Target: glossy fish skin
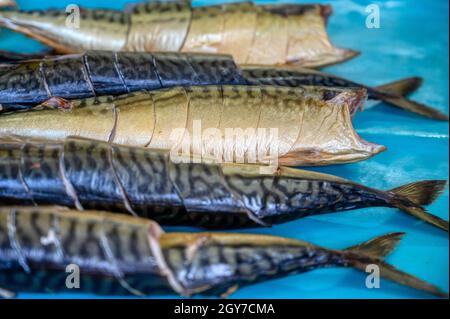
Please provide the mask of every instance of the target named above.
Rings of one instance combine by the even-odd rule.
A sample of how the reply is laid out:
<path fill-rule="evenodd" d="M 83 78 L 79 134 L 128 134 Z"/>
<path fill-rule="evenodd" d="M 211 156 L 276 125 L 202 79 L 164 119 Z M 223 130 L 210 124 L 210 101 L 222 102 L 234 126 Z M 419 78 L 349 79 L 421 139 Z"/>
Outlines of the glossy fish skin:
<path fill-rule="evenodd" d="M 296 64 L 311 67 L 317 67 L 342 62 L 358 55 L 356 51 L 336 48 L 331 43 L 325 30 L 327 17 L 331 12 L 330 6 L 316 5 L 271 5 L 259 6 L 252 3 L 236 3 L 205 7 L 191 8 L 190 1 L 181 0 L 177 1 L 143 3 L 129 6 L 127 11 L 103 10 L 80 10 L 80 28 L 75 28 L 66 22 L 68 18 L 65 12 L 56 10 L 40 11 L 0 11 L 0 25 L 25 34 L 38 40 L 62 53 L 74 53 L 88 50 L 139 51 L 173 51 L 233 54 L 237 63 L 256 63 L 269 65 L 282 64 Z M 235 43 L 242 44 L 236 47 Z"/>
<path fill-rule="evenodd" d="M 343 211 L 372 206 L 397 207 L 407 213 L 448 231 L 448 222 L 428 213 L 420 206 L 431 203 L 445 187 L 445 181 L 419 182 L 389 191 L 378 191 L 334 176 L 281 167 L 275 173 L 257 165 L 187 163 L 171 156 L 168 152 L 123 146 L 91 140 L 70 138 L 63 142 L 31 141 L 27 142 L 19 139 L 2 140 L 0 144 L 0 200 L 4 203 L 31 203 L 45 205 L 64 205 L 80 209 L 103 209 L 147 217 L 163 224 L 180 224 L 211 228 L 231 228 L 264 225 L 282 222 L 311 215 Z"/>
<path fill-rule="evenodd" d="M 3 64 L 0 69 L 0 113 L 4 113 L 31 108 L 54 96 L 66 99 L 82 98 L 106 95 L 118 95 L 141 90 L 150 90 L 183 85 L 198 85 L 235 84 L 246 85 L 274 85 L 294 87 L 307 85 L 346 88 L 362 88 L 367 90 L 369 99 L 380 100 L 408 111 L 439 120 L 448 120 L 448 116 L 433 108 L 408 99 L 406 96 L 419 88 L 422 82 L 420 78 L 415 77 L 404 79 L 377 87 L 372 87 L 330 74 L 299 67 L 273 67 L 250 65 L 237 66 L 231 56 L 202 54 L 178 53 L 156 53 L 88 51 L 80 55 L 69 55 L 51 58 L 40 55 L 23 56 L 8 52 L 0 52 L 2 60 L 12 60 L 14 64 Z M 59 84 L 49 87 L 54 81 Z M 25 61 L 31 58 L 35 61 Z"/>
<path fill-rule="evenodd" d="M 273 85 L 295 87 L 305 85 L 330 87 L 351 88 L 363 88 L 367 90 L 368 98 L 376 98 L 374 91 L 371 87 L 367 86 L 342 78 L 316 70 L 306 68 L 294 67 L 296 68 L 284 67 L 273 67 L 254 65 L 242 65 L 242 75 L 250 85 Z"/>
<path fill-rule="evenodd" d="M 168 293 L 173 291 L 162 274 L 150 247 L 151 229 L 156 237 L 160 230 L 158 225 L 152 221 L 124 216 L 113 216 L 103 213 L 86 211 L 78 213 L 59 207 L 28 208 L 24 207 L 0 207 L 0 288 L 17 291 L 54 292 L 89 292 L 103 295 L 110 294 L 139 294 L 135 289 L 157 293 Z M 80 289 L 67 289 L 66 284 L 67 273 L 65 268 L 70 264 L 76 264 L 81 270 Z"/>
<path fill-rule="evenodd" d="M 233 161 L 236 155 L 241 163 L 267 163 L 277 161 L 282 165 L 294 166 L 303 165 L 312 166 L 360 161 L 368 158 L 384 150 L 383 146 L 367 142 L 361 139 L 353 129 L 350 117 L 362 106 L 366 96 L 364 90 L 345 90 L 316 87 L 306 87 L 291 88 L 264 86 L 198 86 L 194 87 L 180 87 L 148 92 L 137 92 L 117 97 L 106 96 L 84 100 L 63 101 L 59 99 L 51 99 L 42 105 L 43 109 L 26 112 L 17 112 L 0 116 L 0 137 L 15 135 L 54 139 L 59 139 L 70 136 L 77 136 L 130 145 L 169 150 L 199 155 L 206 154 L 227 162 Z"/>
<path fill-rule="evenodd" d="M 152 90 L 176 86 L 189 85 L 246 84 L 245 80 L 240 75 L 240 70 L 230 56 L 222 55 L 196 54 L 162 53 L 138 53 L 95 51 L 90 51 L 83 54 L 49 58 L 39 60 L 25 61 L 19 64 L 0 66 L 0 102 L 4 112 L 30 108 L 52 97 L 59 97 L 67 99 L 73 99 L 107 95 L 117 95 L 142 90 Z"/>
<path fill-rule="evenodd" d="M 191 10 L 190 1 L 182 0 L 181 1 L 151 2 L 133 4 L 129 6 L 129 28 L 126 37 L 126 45 L 120 49 L 124 51 L 141 52 L 164 51 L 180 51 L 188 34 L 191 22 Z"/>
<path fill-rule="evenodd" d="M 352 267 L 362 270 L 370 263 L 379 265 L 382 276 L 405 285 L 445 298 L 447 293 L 434 286 L 398 270 L 382 260 L 392 251 L 404 233 L 391 233 L 343 250 L 331 250 L 298 240 L 278 237 L 245 234 L 209 233 L 164 233 L 158 225 L 152 221 L 95 211 L 77 212 L 57 207 L 0 207 L 0 293 L 5 297 L 11 297 L 16 292 L 28 291 L 41 292 L 75 292 L 66 287 L 66 265 L 77 264 L 80 270 L 80 288 L 75 291 L 112 295 L 142 295 L 175 293 L 184 296 L 191 296 L 196 294 L 228 296 L 242 286 L 325 267 Z"/>

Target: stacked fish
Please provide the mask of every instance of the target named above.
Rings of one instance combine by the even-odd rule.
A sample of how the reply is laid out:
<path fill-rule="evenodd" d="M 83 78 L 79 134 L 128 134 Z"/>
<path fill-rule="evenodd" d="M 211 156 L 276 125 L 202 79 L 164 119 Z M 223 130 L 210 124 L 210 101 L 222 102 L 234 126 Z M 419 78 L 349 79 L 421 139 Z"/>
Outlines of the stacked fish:
<path fill-rule="evenodd" d="M 371 188 L 336 176 L 292 168 L 288 166 L 316 166 L 363 161 L 383 151 L 386 147 L 363 140 L 353 129 L 352 117 L 370 98 L 436 120 L 449 120 L 444 113 L 406 97 L 420 86 L 421 78 L 408 78 L 376 87 L 372 87 L 305 67 L 317 67 L 341 62 L 356 55 L 355 51 L 335 48 L 329 40 L 324 26 L 332 8 L 321 5 L 260 5 L 241 3 L 193 8 L 188 1 L 137 3 L 123 11 L 105 10 L 81 10 L 78 28 L 68 24 L 65 11 L 22 11 L 10 9 L 0 11 L 0 25 L 33 37 L 54 49 L 54 57 L 1 52 L 0 84 L 0 296 L 10 297 L 17 291 L 68 291 L 65 282 L 67 264 L 77 264 L 83 272 L 81 290 L 101 294 L 126 294 L 143 295 L 172 292 L 185 296 L 204 294 L 227 296 L 238 288 L 252 283 L 324 267 L 350 267 L 365 271 L 368 264 L 377 264 L 384 278 L 439 296 L 447 296 L 440 289 L 389 265 L 384 260 L 400 240 L 404 233 L 391 233 L 343 250 L 332 250 L 297 240 L 267 236 L 217 232 L 199 233 L 166 233 L 157 225 L 184 225 L 218 229 L 268 226 L 308 216 L 371 207 L 391 207 L 448 232 L 448 221 L 427 212 L 424 206 L 432 203 L 446 186 L 446 180 L 419 181 L 385 191 Z"/>

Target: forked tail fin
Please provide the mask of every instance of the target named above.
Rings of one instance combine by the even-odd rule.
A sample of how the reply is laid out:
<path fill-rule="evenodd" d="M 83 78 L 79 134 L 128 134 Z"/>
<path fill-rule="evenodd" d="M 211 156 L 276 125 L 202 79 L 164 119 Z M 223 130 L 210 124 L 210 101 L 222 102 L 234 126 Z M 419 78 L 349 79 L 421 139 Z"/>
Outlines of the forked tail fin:
<path fill-rule="evenodd" d="M 380 99 L 388 103 L 405 110 L 411 112 L 427 117 L 438 120 L 447 121 L 449 120 L 448 116 L 440 111 L 424 104 L 408 99 L 406 96 L 419 88 L 422 83 L 422 79 L 418 77 L 411 77 L 373 88 L 374 94 Z"/>
<path fill-rule="evenodd" d="M 373 88 L 379 93 L 398 95 L 402 96 L 406 96 L 416 91 L 423 83 L 423 79 L 419 77 L 410 77 L 385 84 Z"/>
<path fill-rule="evenodd" d="M 421 206 L 431 204 L 442 192 L 448 182 L 444 180 L 426 180 L 404 185 L 400 187 L 388 191 L 392 196 L 390 204 L 398 208 L 406 213 L 444 230 L 448 232 L 449 230 L 449 222 L 435 215 L 429 213 Z"/>
<path fill-rule="evenodd" d="M 359 254 L 376 258 L 382 259 L 391 253 L 395 249 L 397 245 L 401 240 L 405 233 L 401 232 L 397 232 L 395 233 L 391 233 L 377 237 L 368 241 L 362 243 L 345 249 L 345 251 L 350 251 L 353 253 Z"/>
<path fill-rule="evenodd" d="M 449 119 L 448 115 L 445 114 L 438 110 L 421 103 L 413 101 L 404 97 L 384 97 L 383 100 L 384 101 L 410 112 L 411 112 L 433 119 L 443 121 L 448 121 Z"/>
<path fill-rule="evenodd" d="M 430 293 L 436 296 L 445 298 L 449 295 L 439 288 L 420 279 L 397 269 L 393 266 L 385 262 L 384 259 L 394 249 L 401 239 L 404 233 L 391 233 L 373 239 L 353 247 L 348 248 L 344 250 L 349 266 L 353 267 L 362 271 L 366 271 L 367 266 L 372 265 L 378 266 L 381 277 L 415 289 Z"/>

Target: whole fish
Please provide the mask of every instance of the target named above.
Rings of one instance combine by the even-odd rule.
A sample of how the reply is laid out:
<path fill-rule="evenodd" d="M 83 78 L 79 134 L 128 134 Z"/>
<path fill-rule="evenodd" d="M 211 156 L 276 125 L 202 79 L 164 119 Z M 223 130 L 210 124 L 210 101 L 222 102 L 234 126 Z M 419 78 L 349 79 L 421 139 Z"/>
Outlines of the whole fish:
<path fill-rule="evenodd" d="M 307 216 L 376 206 L 397 208 L 406 213 L 448 232 L 448 222 L 427 212 L 423 206 L 432 203 L 446 185 L 446 181 L 420 181 L 386 191 L 371 188 L 334 176 L 314 172 L 281 167 L 274 172 L 263 166 L 239 164 L 201 163 L 173 156 L 168 152 L 123 146 L 91 140 L 71 138 L 61 142 L 39 141 L 26 141 L 19 139 L 0 140 L 0 203 L 7 204 L 64 205 L 80 210 L 101 209 L 151 218 L 163 224 L 188 225 L 210 228 L 229 228 L 270 225 Z"/>
<path fill-rule="evenodd" d="M 267 64 L 295 64 L 312 67 L 318 67 L 342 62 L 356 56 L 359 52 L 333 47 L 326 32 L 326 21 L 331 12 L 331 7 L 320 5 L 269 5 L 259 6 L 249 2 L 191 8 L 190 1 L 178 0 L 166 2 L 155 1 L 133 5 L 124 11 L 100 9 L 86 10 L 71 6 L 72 12 L 67 14 L 64 10 L 4 11 L 0 12 L 0 25 L 25 34 L 38 40 L 60 52 L 71 53 L 89 50 L 131 51 L 140 52 L 165 51 L 222 53 L 232 54 L 238 63 Z"/>
<path fill-rule="evenodd" d="M 82 54 L 76 54 L 57 57 L 42 57 L 42 55 L 19 55 L 7 52 L 0 53 L 4 60 L 12 60 L 17 64 L 4 64 L 0 69 L 0 112 L 8 112 L 31 108 L 52 97 L 72 99 L 106 95 L 118 95 L 141 90 L 150 90 L 183 85 L 208 85 L 225 84 L 256 85 L 274 85 L 294 87 L 306 85 L 347 88 L 366 88 L 369 99 L 380 100 L 408 111 L 439 120 L 449 120 L 446 115 L 435 109 L 417 102 L 409 100 L 405 96 L 419 88 L 423 80 L 416 77 L 405 79 L 377 87 L 372 87 L 333 75 L 310 69 L 298 67 L 276 67 L 245 65 L 238 67 L 230 56 L 186 53 L 157 53 L 89 51 Z M 34 61 L 23 61 L 31 57 Z"/>
<path fill-rule="evenodd" d="M 70 101 L 54 98 L 47 101 L 38 109 L 26 112 L 16 112 L 0 116 L 0 137 L 15 135 L 59 140 L 69 136 L 77 136 L 135 146 L 170 150 L 175 153 L 192 154 L 199 156 L 213 157 L 222 162 L 254 163 L 295 166 L 302 165 L 323 165 L 354 162 L 366 159 L 384 150 L 384 146 L 367 142 L 360 138 L 351 125 L 351 117 L 367 98 L 365 89 L 356 90 L 315 87 L 299 87 L 295 88 L 264 86 L 197 86 L 193 87 L 178 87 L 162 90 L 137 92 L 115 97 L 107 96 Z"/>
<path fill-rule="evenodd" d="M 0 297 L 14 297 L 16 292 L 74 292 L 66 285 L 68 278 L 67 267 L 78 266 L 81 273 L 78 292 L 86 292 L 104 295 L 135 295 L 139 296 L 170 293 L 183 296 L 206 295 L 228 296 L 240 288 L 259 282 L 301 273 L 326 267 L 347 267 L 364 271 L 369 264 L 379 266 L 381 277 L 436 296 L 446 298 L 447 294 L 439 288 L 404 272 L 385 262 L 385 257 L 396 247 L 404 233 L 390 233 L 342 250 L 328 249 L 300 240 L 260 235 L 228 233 L 166 233 L 153 221 L 95 211 L 78 212 L 56 207 L 25 208 L 21 207 L 0 207 Z"/>

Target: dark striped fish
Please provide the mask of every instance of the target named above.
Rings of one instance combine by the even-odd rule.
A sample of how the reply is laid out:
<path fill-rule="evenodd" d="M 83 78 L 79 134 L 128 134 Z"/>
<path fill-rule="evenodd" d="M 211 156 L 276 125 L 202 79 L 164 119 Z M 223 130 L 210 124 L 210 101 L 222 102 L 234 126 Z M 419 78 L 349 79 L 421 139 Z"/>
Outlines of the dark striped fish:
<path fill-rule="evenodd" d="M 176 0 L 162 2 L 156 1 L 132 5 L 125 11 L 101 9 L 82 10 L 76 9 L 70 15 L 62 10 L 42 10 L 28 11 L 12 10 L 0 12 L 0 25 L 34 38 L 62 53 L 74 53 L 89 50 L 103 50 L 141 52 L 165 51 L 186 52 L 221 53 L 232 54 L 238 63 L 247 63 L 271 65 L 286 63 L 315 67 L 338 63 L 352 58 L 359 53 L 352 50 L 336 48 L 330 41 L 326 31 L 326 21 L 331 12 L 331 7 L 320 5 L 270 5 L 258 6 L 250 2 L 192 8 L 188 0 Z"/>
<path fill-rule="evenodd" d="M 73 99 L 107 95 L 118 95 L 141 90 L 152 90 L 176 86 L 231 84 L 250 85 L 275 85 L 293 87 L 300 87 L 305 85 L 344 88 L 363 88 L 367 90 L 369 99 L 380 100 L 405 110 L 434 119 L 448 120 L 447 116 L 439 111 L 423 104 L 407 99 L 406 96 L 416 90 L 423 83 L 420 78 L 413 77 L 376 87 L 372 87 L 333 75 L 314 70 L 297 67 L 275 67 L 244 65 L 238 68 L 231 56 L 181 53 L 157 53 L 90 51 L 82 54 L 53 57 L 43 57 L 39 55 L 20 55 L 0 51 L 0 60 L 15 61 L 17 64 L 4 64 L 0 69 L 0 113 L 31 108 L 53 97 Z M 33 57 L 33 61 L 25 60 Z"/>
<path fill-rule="evenodd" d="M 343 250 L 332 250 L 298 240 L 278 237 L 244 234 L 210 233 L 164 233 L 158 225 L 153 221 L 95 211 L 77 212 L 56 207 L 27 208 L 21 207 L 0 207 L 0 296 L 13 297 L 15 292 L 29 291 L 36 292 L 86 292 L 111 295 L 143 295 L 173 293 L 188 297 L 196 294 L 228 296 L 239 288 L 259 282 L 327 267 L 347 267 L 365 271 L 367 265 L 377 265 L 383 278 L 441 297 L 447 297 L 446 293 L 437 287 L 401 271 L 383 260 L 397 245 L 404 233 L 391 233 Z M 78 271 L 79 277 L 69 278 L 70 271 Z"/>
<path fill-rule="evenodd" d="M 75 207 L 80 210 L 89 209 L 103 209 L 151 218 L 163 224 L 181 224 L 212 228 L 244 227 L 279 223 L 311 215 L 343 211 L 372 206 L 393 207 L 444 230 L 448 232 L 448 222 L 428 212 L 421 206 L 431 204 L 445 186 L 446 181 L 421 181 L 386 191 L 377 190 L 330 175 L 282 167 L 275 172 L 268 170 L 265 166 L 230 164 L 202 164 L 173 157 L 167 152 L 122 146 L 85 139 L 67 139 L 64 143 L 12 140 L 2 140 L 0 144 L 0 199 L 1 203 L 40 204 L 51 204 Z"/>
<path fill-rule="evenodd" d="M 78 55 L 72 55 L 27 61 L 21 63 L 0 66 L 0 111 L 6 112 L 31 108 L 52 97 L 58 97 L 68 99 L 74 99 L 108 95 L 118 95 L 143 90 L 153 90 L 177 86 L 190 85 L 246 84 L 239 69 L 230 56 L 222 55 L 167 53 L 137 53 L 93 51 Z"/>

